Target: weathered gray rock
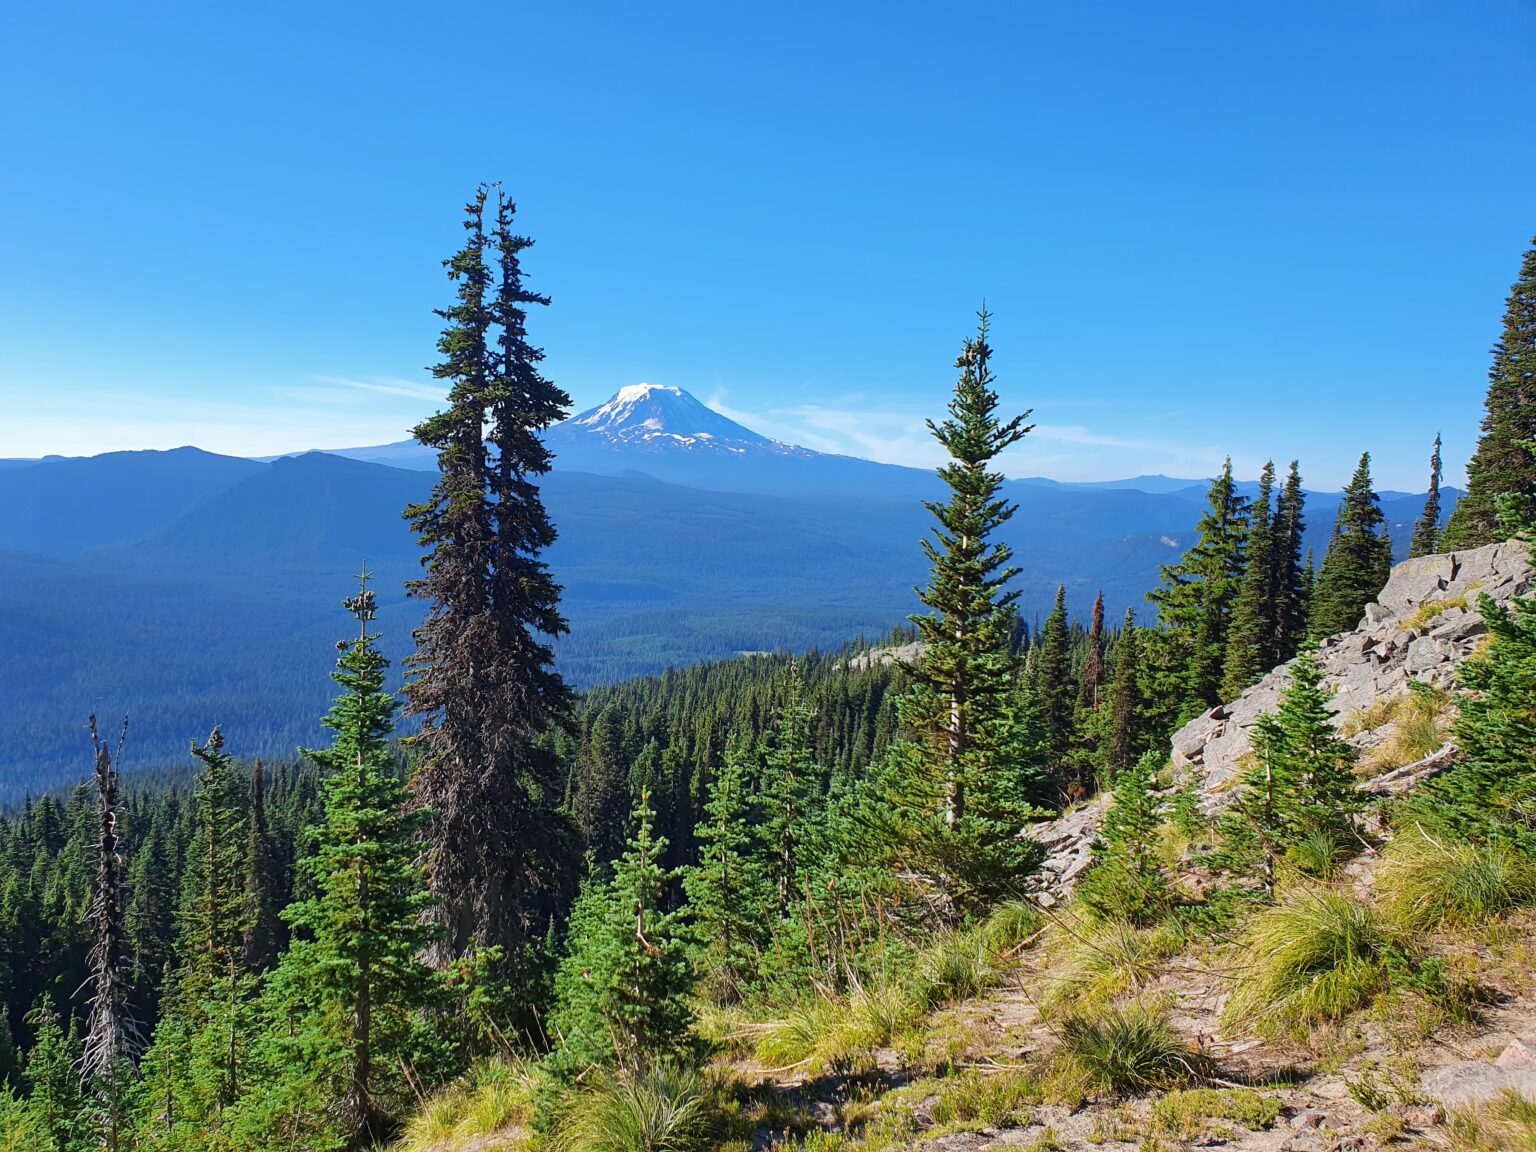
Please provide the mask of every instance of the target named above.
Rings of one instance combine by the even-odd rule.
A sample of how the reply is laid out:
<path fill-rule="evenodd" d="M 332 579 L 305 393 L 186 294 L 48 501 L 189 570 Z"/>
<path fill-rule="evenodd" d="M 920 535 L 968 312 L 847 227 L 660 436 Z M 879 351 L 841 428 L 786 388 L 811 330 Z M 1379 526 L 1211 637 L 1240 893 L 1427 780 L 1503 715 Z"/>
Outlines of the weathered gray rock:
<path fill-rule="evenodd" d="M 1376 603 L 1369 605 L 1357 629 L 1327 638 L 1317 652 L 1325 673 L 1325 687 L 1332 691 L 1338 724 L 1379 702 L 1405 695 L 1415 680 L 1442 687 L 1452 683 L 1456 666 L 1479 644 L 1487 629 L 1476 609 L 1478 596 L 1485 593 L 1500 603 L 1529 594 L 1536 585 L 1536 574 L 1522 544 L 1501 543 L 1470 551 L 1416 558 L 1397 565 Z M 1289 665 L 1280 666 L 1232 702 L 1197 717 L 1172 737 L 1174 768 L 1197 779 L 1202 792 L 1202 806 L 1208 813 L 1222 808 L 1252 746 L 1249 733 L 1260 715 L 1275 709 L 1291 675 Z M 1450 762 L 1447 749 L 1368 786 L 1373 792 L 1409 786 Z M 1385 740 L 1385 733 L 1362 732 L 1351 740 L 1360 748 L 1374 747 Z M 1437 614 L 1425 605 L 1445 604 Z"/>
<path fill-rule="evenodd" d="M 1435 1068 L 1425 1073 L 1420 1081 L 1423 1093 L 1447 1108 L 1482 1103 L 1495 1099 L 1505 1092 L 1512 1090 L 1536 1102 L 1536 1068 L 1505 1068 L 1489 1061 L 1468 1061 Z"/>

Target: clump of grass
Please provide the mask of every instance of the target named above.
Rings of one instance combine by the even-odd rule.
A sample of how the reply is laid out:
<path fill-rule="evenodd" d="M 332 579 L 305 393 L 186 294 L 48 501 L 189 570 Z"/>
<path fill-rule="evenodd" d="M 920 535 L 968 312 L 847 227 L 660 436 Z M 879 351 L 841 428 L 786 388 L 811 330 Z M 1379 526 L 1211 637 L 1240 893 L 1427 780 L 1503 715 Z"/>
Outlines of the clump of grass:
<path fill-rule="evenodd" d="M 1126 1097 L 1187 1085 L 1209 1074 L 1209 1059 L 1187 1044 L 1169 1024 L 1164 1013 L 1139 1002 L 1112 1006 L 1090 1013 L 1073 1013 L 1062 1020 L 1059 1027 L 1060 1047 L 1054 1059 L 1058 1076 L 1068 1082 L 1077 1081 L 1086 1092 Z"/>
<path fill-rule="evenodd" d="M 1026 900 L 1015 900 L 1002 904 L 995 909 L 981 925 L 979 930 L 988 947 L 1000 955 L 1014 951 L 1040 931 L 1043 923 L 1041 914 L 1034 904 Z"/>
<path fill-rule="evenodd" d="M 553 1144 L 561 1152 L 704 1152 L 713 1146 L 719 1127 L 713 1089 L 697 1070 L 663 1063 L 652 1068 L 615 1073 L 599 1079 L 572 1102 L 559 1123 Z"/>
<path fill-rule="evenodd" d="M 1331 881 L 1337 876 L 1341 867 L 1359 850 L 1360 842 L 1343 830 L 1331 828 L 1317 828 L 1305 834 L 1288 846 L 1286 856 L 1298 870 L 1310 877 Z"/>
<path fill-rule="evenodd" d="M 488 1136 L 501 1136 L 503 1148 L 509 1150 L 525 1146 L 531 1141 L 528 1126 L 532 1116 L 540 1078 L 535 1066 L 514 1060 L 499 1060 L 477 1066 L 470 1076 L 430 1097 L 407 1122 L 396 1148 L 398 1152 L 452 1152 L 456 1149 L 479 1146 Z"/>
<path fill-rule="evenodd" d="M 1262 1094 L 1252 1089 L 1217 1089 L 1201 1087 L 1175 1090 L 1157 1100 L 1152 1109 L 1152 1121 L 1155 1128 L 1182 1142 L 1193 1142 L 1214 1135 L 1212 1121 L 1222 1121 L 1253 1131 L 1268 1129 L 1282 1112 L 1283 1104 L 1278 1096 Z"/>
<path fill-rule="evenodd" d="M 1237 985 L 1223 1018 L 1228 1028 L 1250 1026 L 1271 1034 L 1322 1021 L 1336 1021 L 1361 1008 L 1390 987 L 1392 958 L 1401 955 L 1400 939 L 1394 929 L 1371 906 L 1336 892 L 1301 891 L 1282 903 L 1255 916 L 1241 942 Z"/>
<path fill-rule="evenodd" d="M 1365 732 L 1373 732 L 1391 721 L 1398 702 L 1398 698 L 1379 698 L 1365 708 L 1354 711 L 1344 718 L 1339 727 L 1339 734 L 1342 738 L 1347 739 Z"/>
<path fill-rule="evenodd" d="M 1022 1072 L 1010 1071 L 984 1075 L 973 1071 L 945 1080 L 930 1111 L 933 1122 L 951 1130 L 1016 1125 L 1025 1121 L 1033 1105 L 1040 1102 L 1040 1093 L 1036 1081 Z"/>
<path fill-rule="evenodd" d="M 1061 923 L 1067 942 L 1053 958 L 1051 978 L 1045 992 L 1045 1005 L 1053 1010 L 1082 1011 L 1104 1003 L 1127 991 L 1146 987 L 1158 977 L 1163 963 L 1178 953 L 1182 943 L 1177 933 L 1168 926 L 1144 930 L 1118 921 L 1092 926 L 1079 919 Z"/>
<path fill-rule="evenodd" d="M 1536 1102 L 1508 1090 L 1498 1098 L 1482 1106 L 1452 1111 L 1447 1121 L 1451 1147 L 1456 1152 L 1536 1152 Z"/>
<path fill-rule="evenodd" d="M 1441 749 L 1445 739 L 1444 727 L 1452 702 L 1451 694 L 1444 689 L 1420 682 L 1410 683 L 1408 694 L 1389 700 L 1392 733 L 1386 741 L 1367 755 L 1357 766 L 1357 774 L 1368 778 L 1417 761 Z"/>
<path fill-rule="evenodd" d="M 916 1023 L 925 1007 L 919 990 L 895 980 L 872 981 L 845 998 L 814 997 L 794 1005 L 776 1019 L 754 1026 L 757 1059 L 768 1067 L 783 1069 L 801 1067 L 809 1076 L 829 1070 L 850 1076 L 867 1070 L 874 1051 Z"/>
<path fill-rule="evenodd" d="M 1423 603 L 1403 622 L 1403 628 L 1412 631 L 1421 630 L 1441 615 L 1453 609 L 1465 609 L 1469 606 L 1468 595 L 1480 585 L 1473 585 L 1468 588 L 1467 593 L 1455 596 Z"/>
<path fill-rule="evenodd" d="M 1447 840 L 1437 841 L 1417 829 L 1399 836 L 1388 848 L 1376 878 L 1377 898 L 1387 915 L 1396 923 L 1409 930 L 1428 930 L 1444 926 L 1467 927 L 1485 923 L 1516 909 L 1536 904 L 1536 862 L 1506 843 L 1476 845 Z"/>

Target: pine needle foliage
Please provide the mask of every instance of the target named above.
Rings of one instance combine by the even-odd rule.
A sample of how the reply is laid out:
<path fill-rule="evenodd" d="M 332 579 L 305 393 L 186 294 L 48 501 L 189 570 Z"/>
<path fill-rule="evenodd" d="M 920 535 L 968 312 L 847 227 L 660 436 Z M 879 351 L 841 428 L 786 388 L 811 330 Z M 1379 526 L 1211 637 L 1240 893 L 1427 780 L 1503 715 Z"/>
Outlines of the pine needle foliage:
<path fill-rule="evenodd" d="M 1493 638 L 1488 650 L 1463 662 L 1459 670 L 1459 715 L 1453 731 L 1459 758 L 1450 771 L 1426 784 L 1406 807 L 1408 815 L 1455 837 L 1474 843 L 1505 839 L 1527 853 L 1536 851 L 1536 776 L 1530 767 L 1536 762 L 1536 600 L 1514 599 L 1507 610 L 1485 595 L 1480 598 L 1479 610 Z"/>
<path fill-rule="evenodd" d="M 1442 475 L 1441 452 L 1441 435 L 1436 433 L 1430 460 L 1430 481 L 1423 510 L 1415 525 L 1410 547 L 1410 557 L 1419 557 L 1434 554 L 1438 549 L 1442 530 L 1440 490 Z"/>
<path fill-rule="evenodd" d="M 1363 453 L 1339 505 L 1332 536 L 1314 586 L 1308 627 L 1313 640 L 1353 629 L 1360 620 L 1365 607 L 1386 584 L 1392 565 L 1392 551 L 1386 523 L 1370 474 L 1370 453 Z"/>
<path fill-rule="evenodd" d="M 936 885 L 949 908 L 962 913 L 977 910 L 1015 891 L 1040 860 L 1039 846 L 1019 835 L 1047 786 L 1032 740 L 1034 734 L 1018 684 L 1019 666 L 1011 644 L 1018 591 L 1006 588 L 1017 574 L 1010 547 L 994 535 L 1017 511 L 1000 493 L 1004 478 L 994 467 L 997 456 L 1027 435 L 1026 414 L 1001 420 L 990 362 L 987 313 L 982 312 L 977 337 L 965 341 L 948 419 L 928 426 L 950 457 L 938 474 L 949 490 L 949 500 L 924 504 L 938 523 L 922 547 L 932 567 L 930 582 L 919 593 L 930 614 L 911 618 L 926 646 L 911 689 L 897 705 L 905 738 L 893 748 L 861 813 L 891 861 Z"/>
<path fill-rule="evenodd" d="M 569 952 L 558 968 L 555 981 L 556 1006 L 550 1020 L 550 1033 L 561 1045 L 551 1059 L 556 1074 L 573 1078 L 594 1067 L 619 1067 L 635 1071 L 651 1063 L 693 1049 L 692 1013 L 686 998 L 691 985 L 682 915 L 665 907 L 665 893 L 677 876 L 662 866 L 667 841 L 652 834 L 655 813 L 644 794 L 633 814 L 634 831 L 610 878 L 590 877 L 576 903 L 569 925 Z"/>
<path fill-rule="evenodd" d="M 556 538 L 535 481 L 551 467 L 540 433 L 564 415 L 570 398 L 541 374 L 542 352 L 527 339 L 527 309 L 549 301 L 524 287 L 520 257 L 533 241 L 513 232 L 514 204 L 497 187 L 492 221 L 486 219 L 491 189 L 482 185 L 465 209 L 466 244 L 444 264 L 459 293 L 455 304 L 437 313 L 446 322 L 433 375 L 449 385 L 448 407 L 413 429 L 417 441 L 438 453 L 440 477 L 429 499 L 406 510 L 425 555 L 426 576 L 409 584 L 409 593 L 430 605 L 409 667 L 408 710 L 422 718 L 413 788 L 427 818 L 429 880 L 444 933 L 433 955 L 441 964 L 478 946 L 505 948 L 508 982 L 525 985 L 542 934 L 566 895 L 574 868 L 576 835 L 560 809 L 563 790 L 557 760 L 544 735 L 568 722 L 573 697 L 553 666 L 552 641 L 568 629 L 558 609 L 560 589 L 540 556 Z"/>
<path fill-rule="evenodd" d="M 247 1111 L 245 1126 L 295 1144 L 360 1147 L 388 1136 L 414 1097 L 405 1072 L 410 1063 L 429 1070 L 431 1042 L 422 1014 L 434 1003 L 439 977 L 420 960 L 435 931 L 423 915 L 432 904 L 413 838 L 421 818 L 408 812 L 408 796 L 394 768 L 389 745 L 399 702 L 384 689 L 387 665 L 370 626 L 377 609 L 365 572 L 358 592 L 343 603 L 358 624 L 356 636 L 338 645 L 342 654 L 331 677 L 342 690 L 324 720 L 333 742 L 305 754 L 325 775 L 324 814 L 315 852 L 302 863 L 312 895 L 283 911 L 296 939 L 273 974 L 265 1005 L 270 1022 L 266 1045 L 267 1083 Z"/>
<path fill-rule="evenodd" d="M 1507 299 L 1500 338 L 1493 348 L 1480 439 L 1467 469 L 1467 489 L 1448 520 L 1441 547 L 1446 550 L 1469 549 L 1504 539 L 1508 531 L 1501 515 L 1501 502 L 1536 499 L 1536 457 L 1528 447 L 1536 437 L 1536 241 L 1523 257 L 1518 277 Z"/>

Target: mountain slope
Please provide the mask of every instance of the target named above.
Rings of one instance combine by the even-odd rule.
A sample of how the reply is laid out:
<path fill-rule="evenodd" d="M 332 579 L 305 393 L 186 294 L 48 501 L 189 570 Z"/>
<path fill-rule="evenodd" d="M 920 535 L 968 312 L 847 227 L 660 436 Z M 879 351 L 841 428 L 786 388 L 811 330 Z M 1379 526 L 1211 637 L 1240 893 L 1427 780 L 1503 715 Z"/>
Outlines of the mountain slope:
<path fill-rule="evenodd" d="M 212 454 L 190 446 L 167 451 L 117 452 L 86 458 L 52 459 L 0 470 L 0 508 L 7 510 L 0 522 L 0 550 L 28 551 L 51 554 L 68 554 L 140 536 L 264 468 L 255 461 Z"/>

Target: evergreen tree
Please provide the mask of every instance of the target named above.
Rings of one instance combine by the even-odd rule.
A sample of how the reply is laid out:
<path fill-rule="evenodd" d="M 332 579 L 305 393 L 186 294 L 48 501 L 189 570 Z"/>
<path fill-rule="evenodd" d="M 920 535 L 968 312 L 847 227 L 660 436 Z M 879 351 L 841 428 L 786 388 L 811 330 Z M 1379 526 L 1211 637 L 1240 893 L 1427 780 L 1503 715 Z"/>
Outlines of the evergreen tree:
<path fill-rule="evenodd" d="M 1278 500 L 1272 526 L 1272 585 L 1275 603 L 1272 609 L 1274 624 L 1272 643 L 1262 662 L 1268 669 L 1291 660 L 1300 650 L 1306 639 L 1310 601 L 1312 558 L 1309 550 L 1303 567 L 1302 551 L 1305 528 L 1305 493 L 1301 486 L 1298 461 L 1292 460 Z"/>
<path fill-rule="evenodd" d="M 1465 550 L 1504 539 L 1508 532 L 1501 520 L 1500 497 L 1536 498 L 1536 456 L 1527 446 L 1536 439 L 1536 245 L 1523 256 L 1520 274 L 1507 299 L 1501 336 L 1493 349 L 1480 438 L 1467 470 L 1467 490 L 1450 515 L 1440 547 L 1445 550 Z"/>
<path fill-rule="evenodd" d="M 1430 477 L 1428 490 L 1423 511 L 1415 526 L 1410 547 L 1410 557 L 1418 557 L 1433 554 L 1437 551 L 1441 529 L 1440 486 L 1442 473 L 1441 460 L 1441 436 L 1437 433 L 1434 442 L 1430 463 Z"/>
<path fill-rule="evenodd" d="M 760 792 L 765 804 L 761 826 L 769 874 L 776 896 L 777 915 L 781 918 L 786 915 L 797 891 L 802 848 L 818 794 L 819 769 L 814 764 L 809 742 L 811 714 L 803 699 L 803 686 L 796 664 L 791 664 L 785 700 L 780 712 L 775 737 L 766 754 Z"/>
<path fill-rule="evenodd" d="M 1160 833 L 1166 819 L 1166 803 L 1155 787 L 1164 757 L 1158 752 L 1147 752 L 1117 777 L 1113 790 L 1113 802 L 1107 810 L 1094 851 L 1095 865 L 1078 890 L 1078 897 L 1089 910 L 1102 918 L 1144 924 L 1157 920 L 1171 905 L 1171 893 L 1159 859 Z"/>
<path fill-rule="evenodd" d="M 1359 802 L 1352 773 L 1355 750 L 1337 735 L 1328 706 L 1331 696 L 1322 689 L 1323 670 L 1312 654 L 1302 654 L 1291 665 L 1291 683 L 1283 690 L 1278 711 L 1260 717 L 1252 731 L 1254 753 L 1252 765 L 1242 774 L 1238 796 L 1222 820 L 1226 863 L 1244 872 L 1257 872 L 1268 895 L 1274 895 L 1277 859 L 1288 852 L 1300 856 L 1302 849 L 1321 845 L 1330 861 L 1348 847 Z"/>
<path fill-rule="evenodd" d="M 1086 637 L 1086 653 L 1080 678 L 1077 706 L 1081 712 L 1090 712 L 1099 706 L 1101 689 L 1105 680 L 1104 645 L 1104 619 L 1105 611 L 1102 590 L 1096 596 L 1091 615 L 1090 627 Z"/>
<path fill-rule="evenodd" d="M 1073 720 L 1077 689 L 1072 679 L 1070 641 L 1064 586 L 1058 585 L 1054 605 L 1041 630 L 1038 654 L 1034 670 L 1036 713 L 1043 731 L 1047 764 L 1065 792 L 1068 782 L 1063 767 L 1074 733 Z"/>
<path fill-rule="evenodd" d="M 1133 610 L 1128 608 L 1116 647 L 1114 668 L 1110 680 L 1107 702 L 1108 713 L 1100 750 L 1101 767 L 1105 781 L 1111 784 L 1137 761 L 1144 750 L 1147 735 L 1141 704 L 1141 683 L 1143 671 L 1140 649 L 1142 631 L 1135 626 Z"/>
<path fill-rule="evenodd" d="M 29 1087 L 31 1110 L 38 1116 L 49 1143 L 41 1152 L 83 1152 L 94 1143 L 77 1068 L 80 1054 L 79 1042 L 72 1022 L 66 1034 L 50 998 L 44 997 L 31 1015 L 36 1031 L 36 1038 L 26 1060 L 25 1078 Z"/>
<path fill-rule="evenodd" d="M 1355 628 L 1366 606 L 1386 584 L 1392 565 L 1391 543 L 1378 497 L 1373 487 L 1370 472 L 1370 453 L 1363 454 L 1339 506 L 1330 544 L 1314 586 L 1309 623 L 1312 639 L 1319 639 Z"/>
<path fill-rule="evenodd" d="M 140 1033 L 129 1002 L 131 982 L 131 947 L 126 928 L 124 905 L 124 863 L 119 853 L 118 804 L 118 769 L 112 753 L 99 737 L 95 715 L 90 716 L 89 726 L 94 754 L 98 816 L 97 873 L 88 918 L 92 932 L 88 1013 L 80 1063 L 81 1079 L 93 1098 L 94 1125 L 102 1148 L 115 1152 L 125 1144 L 125 1094 L 135 1072 L 134 1060 L 139 1049 Z"/>
<path fill-rule="evenodd" d="M 406 511 L 426 555 L 427 575 L 408 590 L 431 605 L 417 638 L 407 693 L 410 712 L 423 718 L 414 791 L 429 815 L 427 859 L 437 915 L 446 929 L 437 959 L 460 955 L 475 946 L 503 945 L 513 960 L 526 959 L 567 886 L 574 859 L 575 831 L 562 814 L 558 763 L 544 734 L 568 722 L 572 694 L 554 668 L 551 641 L 568 630 L 558 610 L 559 588 L 539 556 L 556 538 L 534 480 L 550 469 L 550 454 L 539 434 L 564 415 L 570 398 L 539 372 L 543 353 L 526 339 L 527 308 L 549 300 L 524 288 L 519 256 L 533 241 L 512 232 L 514 204 L 497 189 L 494 222 L 488 233 L 484 215 L 490 190 L 483 185 L 466 209 L 467 242 L 445 265 L 459 287 L 457 303 L 437 313 L 445 320 L 434 377 L 451 383 L 447 408 L 414 429 L 418 442 L 437 451 L 441 475 L 429 500 Z"/>
<path fill-rule="evenodd" d="M 270 1024 L 267 1061 L 274 1072 L 243 1122 L 269 1135 L 281 1133 L 288 1146 L 310 1146 L 330 1138 L 355 1149 L 381 1141 L 414 1100 L 406 1066 L 421 1063 L 426 1042 L 421 1015 L 433 1000 L 437 974 L 419 960 L 433 933 L 422 915 L 431 902 L 412 842 L 417 819 L 407 813 L 407 795 L 393 768 L 389 747 L 398 701 L 384 690 L 386 662 L 369 627 L 377 607 L 364 573 L 358 593 L 343 603 L 359 624 L 356 636 L 340 645 L 343 653 L 332 676 L 342 690 L 323 722 L 333 736 L 330 747 L 305 753 L 325 774 L 325 809 L 316 852 L 302 863 L 314 895 L 285 909 L 284 917 L 299 935 L 279 964 L 267 999 Z"/>
<path fill-rule="evenodd" d="M 1459 713 L 1453 736 L 1459 758 L 1447 773 L 1427 783 L 1409 803 L 1409 817 L 1443 828 L 1453 836 L 1474 841 L 1502 840 L 1515 843 L 1524 853 L 1536 852 L 1536 712 L 1536 600 L 1513 599 L 1507 611 L 1485 595 L 1480 597 L 1479 610 L 1493 638 L 1486 652 L 1465 660 L 1459 670 Z"/>
<path fill-rule="evenodd" d="M 244 941 L 248 924 L 245 886 L 248 825 L 244 811 L 249 786 L 225 748 L 221 731 L 216 727 L 204 745 L 191 748 L 201 767 L 193 790 L 191 838 L 187 848 L 182 894 L 177 916 L 177 952 L 181 964 L 169 982 L 165 1012 L 144 1062 L 150 1138 L 175 1147 L 183 1143 L 194 1147 L 226 1138 L 226 1110 L 237 1101 L 247 1086 L 243 1074 L 255 1031 L 254 993 L 257 981 L 244 964 Z"/>
<path fill-rule="evenodd" d="M 930 583 L 919 595 L 931 614 L 912 617 L 925 646 L 911 689 L 898 704 L 901 723 L 910 738 L 896 744 L 863 813 L 893 856 L 944 889 L 958 908 L 973 908 L 1017 887 L 1039 860 L 1039 847 L 1019 837 L 1019 830 L 1036 812 L 1031 802 L 1043 791 L 1038 755 L 1024 743 L 1029 730 L 1017 694 L 1017 659 L 1012 650 L 1014 592 L 1005 588 L 1019 570 L 1010 566 L 1011 548 L 993 535 L 1017 510 L 999 495 L 1004 477 L 992 468 L 998 454 L 1027 435 L 1026 414 L 1000 421 L 987 340 L 987 315 L 983 310 L 978 337 L 967 341 L 956 363 L 961 372 L 945 422 L 928 426 L 951 458 L 938 472 L 950 492 L 947 503 L 924 502 L 939 524 L 923 549 L 932 566 Z"/>
<path fill-rule="evenodd" d="M 1261 473 L 1259 491 L 1250 509 L 1245 558 L 1245 569 L 1233 613 L 1227 644 L 1220 695 L 1225 700 L 1232 700 L 1269 669 L 1279 623 L 1277 611 L 1280 604 L 1277 556 L 1278 551 L 1272 505 L 1275 471 L 1273 461 L 1267 461 Z"/>
<path fill-rule="evenodd" d="M 703 820 L 694 831 L 700 843 L 699 862 L 684 874 L 688 913 L 710 990 L 726 1001 L 739 1000 L 755 981 L 772 930 L 775 904 L 780 898 L 758 853 L 759 843 L 753 819 L 756 806 L 748 788 L 741 754 L 730 750 L 710 786 Z"/>
<path fill-rule="evenodd" d="M 160 983 L 165 979 L 172 962 L 176 905 L 176 875 L 164 819 L 157 813 L 134 854 L 129 866 L 127 921 L 128 935 L 133 944 L 133 1003 L 141 1009 L 145 1023 L 159 1018 Z"/>
<path fill-rule="evenodd" d="M 266 811 L 266 790 L 264 764 L 259 758 L 254 762 L 249 791 L 250 803 L 246 877 L 247 925 L 244 943 L 244 962 L 251 971 L 264 971 L 276 962 L 281 942 L 281 925 L 278 913 L 280 879 Z"/>
<path fill-rule="evenodd" d="M 572 913 L 569 928 L 570 950 L 556 975 L 556 1007 L 551 1017 L 552 1032 L 561 1042 L 553 1060 L 556 1071 L 569 1077 L 595 1066 L 641 1067 L 691 1048 L 691 1012 L 686 999 L 689 983 L 684 934 L 678 913 L 663 910 L 663 895 L 675 876 L 660 865 L 667 843 L 652 834 L 654 814 L 647 794 L 642 796 L 633 815 L 635 831 L 611 878 L 589 877 Z"/>
<path fill-rule="evenodd" d="M 1174 703 L 1175 725 L 1220 702 L 1228 631 L 1244 573 L 1244 544 L 1247 526 L 1247 502 L 1237 491 L 1229 458 L 1208 492 L 1209 507 L 1197 525 L 1198 539 L 1177 564 L 1161 567 L 1161 585 L 1147 596 L 1158 608 L 1160 626 L 1158 661 L 1161 682 L 1158 693 Z"/>

